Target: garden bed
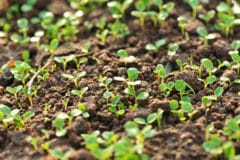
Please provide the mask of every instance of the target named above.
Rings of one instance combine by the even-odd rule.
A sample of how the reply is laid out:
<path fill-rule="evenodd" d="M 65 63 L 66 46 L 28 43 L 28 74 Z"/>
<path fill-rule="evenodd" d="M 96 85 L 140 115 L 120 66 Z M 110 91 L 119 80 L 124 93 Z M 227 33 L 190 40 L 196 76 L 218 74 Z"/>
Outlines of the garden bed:
<path fill-rule="evenodd" d="M 11 160 L 19 159 L 23 160 L 38 159 L 52 160 L 56 159 L 85 160 L 99 159 L 103 160 L 112 159 L 118 159 L 187 160 L 211 160 L 217 159 L 240 160 L 240 60 L 239 54 L 240 42 L 239 33 L 240 3 L 236 1 L 212 0 L 209 3 L 202 1 L 195 5 L 183 0 L 169 0 L 158 6 L 156 0 L 152 4 L 139 0 L 134 1 L 124 0 L 126 8 L 117 2 L 113 3 L 97 1 L 88 1 L 84 6 L 76 2 L 77 7 L 69 4 L 75 0 L 52 0 L 51 2 L 45 1 L 24 1 L 16 3 L 12 1 L 6 1 L 7 9 L 2 9 L 0 27 L 1 32 L 0 47 L 0 66 L 2 66 L 0 77 L 0 159 Z M 213 14 L 212 18 L 206 21 L 206 13 Z M 138 17 L 139 13 L 144 15 L 144 22 Z M 193 11 L 197 9 L 196 18 Z M 122 11 L 117 6 L 122 6 Z"/>

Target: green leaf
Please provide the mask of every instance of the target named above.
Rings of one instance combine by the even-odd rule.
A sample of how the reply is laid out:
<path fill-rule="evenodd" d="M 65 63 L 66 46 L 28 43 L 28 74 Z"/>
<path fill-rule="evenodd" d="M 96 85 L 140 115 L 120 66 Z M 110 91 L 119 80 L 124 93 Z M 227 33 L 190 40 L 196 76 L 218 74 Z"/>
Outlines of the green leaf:
<path fill-rule="evenodd" d="M 118 53 L 119 57 L 123 58 L 127 58 L 128 56 L 128 54 L 126 50 L 120 49 L 119 51 L 118 49 L 117 55 Z"/>
<path fill-rule="evenodd" d="M 145 47 L 145 49 L 149 51 L 153 51 L 157 50 L 157 47 L 153 44 L 147 44 Z"/>
<path fill-rule="evenodd" d="M 157 113 L 153 113 L 149 115 L 146 120 L 148 124 L 150 124 L 154 122 L 154 120 L 155 122 L 158 116 Z"/>
<path fill-rule="evenodd" d="M 136 94 L 136 92 L 134 88 L 126 88 L 124 91 L 124 93 L 128 94 L 132 96 L 135 96 Z"/>
<path fill-rule="evenodd" d="M 128 79 L 131 80 L 136 80 L 138 77 L 138 70 L 135 68 L 129 68 L 127 71 Z"/>
<path fill-rule="evenodd" d="M 35 115 L 35 113 L 31 111 L 29 111 L 25 112 L 22 116 L 23 120 L 25 120 L 29 119 Z"/>
<path fill-rule="evenodd" d="M 224 91 L 223 87 L 217 87 L 214 91 L 214 95 L 218 97 L 221 96 Z"/>
<path fill-rule="evenodd" d="M 129 136 L 134 137 L 139 133 L 139 129 L 137 124 L 135 122 L 129 121 L 125 123 L 124 127 L 126 130 Z"/>
<path fill-rule="evenodd" d="M 188 113 L 192 112 L 193 108 L 191 103 L 182 101 L 179 103 L 181 103 L 181 107 L 185 113 Z"/>
<path fill-rule="evenodd" d="M 240 40 L 234 40 L 231 44 L 232 49 L 235 51 L 239 49 L 240 47 Z"/>
<path fill-rule="evenodd" d="M 197 29 L 197 33 L 202 37 L 206 37 L 208 34 L 208 33 L 205 27 L 198 27 Z"/>
<path fill-rule="evenodd" d="M 73 109 L 71 112 L 71 116 L 75 117 L 80 115 L 84 112 L 78 109 Z"/>
<path fill-rule="evenodd" d="M 141 92 L 137 95 L 136 99 L 140 100 L 144 100 L 148 98 L 149 94 L 148 92 Z"/>
<path fill-rule="evenodd" d="M 146 123 L 145 119 L 141 118 L 134 118 L 134 122 L 138 123 L 139 124 L 144 124 L 142 125 L 146 124 Z"/>
<path fill-rule="evenodd" d="M 226 121 L 226 126 L 233 132 L 237 133 L 240 129 L 239 124 L 237 123 L 238 122 L 233 119 L 230 119 Z"/>
<path fill-rule="evenodd" d="M 201 58 L 201 64 L 206 68 L 208 72 L 211 72 L 212 71 L 214 66 L 213 65 L 213 64 L 211 60 L 207 58 L 203 58 L 202 60 Z"/>
<path fill-rule="evenodd" d="M 172 110 L 177 110 L 179 106 L 178 101 L 173 99 L 173 101 L 172 99 L 169 103 L 171 111 Z"/>
<path fill-rule="evenodd" d="M 58 47 L 59 43 L 57 39 L 53 39 L 52 41 L 51 39 L 50 45 L 50 49 L 54 51 L 57 47 Z"/>
<path fill-rule="evenodd" d="M 0 104 L 0 112 L 1 112 L 5 115 L 7 115 L 11 113 L 11 111 L 10 107 L 6 106 L 8 105 Z"/>
<path fill-rule="evenodd" d="M 18 27 L 22 29 L 25 28 L 29 27 L 28 26 L 28 20 L 25 18 L 20 18 L 22 19 L 18 19 L 17 22 Z"/>
<path fill-rule="evenodd" d="M 176 80 L 175 85 L 175 89 L 180 92 L 185 90 L 186 89 L 186 85 L 185 81 L 181 80 Z"/>

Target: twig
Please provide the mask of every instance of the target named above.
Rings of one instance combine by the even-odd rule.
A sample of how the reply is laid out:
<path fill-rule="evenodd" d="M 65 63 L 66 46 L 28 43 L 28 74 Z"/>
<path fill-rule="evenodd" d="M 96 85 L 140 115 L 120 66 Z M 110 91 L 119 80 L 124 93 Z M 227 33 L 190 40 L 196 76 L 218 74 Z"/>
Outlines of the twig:
<path fill-rule="evenodd" d="M 29 81 L 28 80 L 27 86 L 29 91 L 31 91 L 32 85 L 37 76 L 46 68 L 50 65 L 53 59 L 54 55 L 53 54 L 48 58 L 47 62 L 43 67 L 39 68 L 37 72 L 35 72 L 35 73 Z"/>

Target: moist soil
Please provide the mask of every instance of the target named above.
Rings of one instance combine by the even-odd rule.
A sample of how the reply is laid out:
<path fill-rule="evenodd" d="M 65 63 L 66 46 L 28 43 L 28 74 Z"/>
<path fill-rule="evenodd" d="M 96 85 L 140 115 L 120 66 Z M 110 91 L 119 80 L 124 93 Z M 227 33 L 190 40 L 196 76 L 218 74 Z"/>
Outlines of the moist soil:
<path fill-rule="evenodd" d="M 199 64 L 201 58 L 210 58 L 217 66 L 217 60 L 231 60 L 228 53 L 232 39 L 240 39 L 238 32 L 227 38 L 218 33 L 219 37 L 205 47 L 198 38 L 196 32 L 196 28 L 204 24 L 199 20 L 191 19 L 191 10 L 186 4 L 181 1 L 175 0 L 175 8 L 171 11 L 170 16 L 162 26 L 154 27 L 151 21 L 147 20 L 144 29 L 140 27 L 139 20 L 129 16 L 123 21 L 128 25 L 131 33 L 128 37 L 116 39 L 110 36 L 107 37 L 106 44 L 102 44 L 95 36 L 95 30 L 88 31 L 83 25 L 79 26 L 79 32 L 76 39 L 66 42 L 61 42 L 58 49 L 54 52 L 58 55 L 66 55 L 75 54 L 80 56 L 89 58 L 88 62 L 77 69 L 74 63 L 69 63 L 65 72 L 61 65 L 57 65 L 56 69 L 53 71 L 50 64 L 48 68 L 50 71 L 49 77 L 43 82 L 39 82 L 35 81 L 34 84 L 41 86 L 36 97 L 33 98 L 33 105 L 31 108 L 28 101 L 23 95 L 16 101 L 12 95 L 4 89 L 8 86 L 4 84 L 0 87 L 0 103 L 7 105 L 13 109 L 18 108 L 20 103 L 22 112 L 30 110 L 35 112 L 35 116 L 26 122 L 25 127 L 22 131 L 16 130 L 13 125 L 6 128 L 0 123 L 0 159 L 9 160 L 31 160 L 35 159 L 54 160 L 52 156 L 40 149 L 36 151 L 25 141 L 28 136 L 36 137 L 39 136 L 42 142 L 48 141 L 53 149 L 67 150 L 74 149 L 74 154 L 69 158 L 72 160 L 94 160 L 89 151 L 85 149 L 83 138 L 80 135 L 84 133 L 90 133 L 95 130 L 106 131 L 113 131 L 122 135 L 124 123 L 137 117 L 141 117 L 145 118 L 150 114 L 157 111 L 158 107 L 164 110 L 161 130 L 157 130 L 157 135 L 145 141 L 145 152 L 153 160 L 210 160 L 215 158 L 203 150 L 202 145 L 204 141 L 205 129 L 208 124 L 213 123 L 216 129 L 220 129 L 224 127 L 224 121 L 228 118 L 234 117 L 240 113 L 240 100 L 236 93 L 240 90 L 240 85 L 234 85 L 230 86 L 219 81 L 207 89 L 202 88 L 203 84 L 197 78 L 197 73 L 193 71 L 187 70 L 183 72 L 179 71 L 175 61 L 179 57 L 184 63 L 188 61 L 187 57 L 192 56 L 194 64 Z M 136 89 L 139 91 L 143 90 L 148 91 L 150 95 L 148 99 L 140 102 L 139 107 L 135 110 L 127 109 L 125 115 L 117 117 L 109 111 L 105 101 L 103 97 L 104 87 L 99 86 L 98 78 L 100 74 L 107 77 L 112 78 L 116 76 L 121 76 L 126 77 L 126 72 L 128 67 L 136 67 L 140 73 L 139 78 L 143 83 Z M 183 122 L 179 121 L 177 117 L 172 114 L 169 109 L 169 100 L 178 98 L 178 95 L 173 92 L 169 97 L 165 98 L 158 88 L 159 83 L 153 71 L 158 63 L 167 64 L 171 64 L 172 68 L 172 72 L 167 76 L 166 81 L 182 79 L 192 86 L 197 95 L 191 95 L 193 107 L 199 111 L 194 117 Z M 88 119 L 78 117 L 74 119 L 72 125 L 67 127 L 67 135 L 62 138 L 58 138 L 55 134 L 55 129 L 52 123 L 58 113 L 63 111 L 69 113 L 71 109 L 75 108 L 80 101 L 85 104 L 87 110 L 90 115 Z M 24 48 L 5 39 L 0 39 L 0 67 L 9 60 L 16 60 L 21 59 L 21 53 Z M 170 58 L 167 55 L 167 47 L 163 47 L 157 52 L 150 52 L 144 49 L 145 45 L 165 37 L 167 42 L 173 42 L 178 43 L 180 47 L 176 55 Z M 74 83 L 61 75 L 67 73 L 73 74 L 84 70 L 88 74 L 78 82 L 79 89 L 88 85 L 89 89 L 82 100 L 71 94 L 71 90 L 75 88 Z M 31 65 L 35 68 L 44 65 L 49 57 L 45 52 L 32 45 L 24 47 L 30 50 L 31 56 Z M 213 94 L 213 88 L 220 85 L 225 87 L 224 93 L 212 107 L 207 109 L 202 105 L 201 98 L 204 95 L 209 95 Z M 126 85 L 114 80 L 109 86 L 109 90 L 120 95 L 123 102 L 127 105 L 133 104 L 133 99 L 122 92 Z M 92 23 L 96 23 L 102 15 L 108 18 L 108 22 L 112 21 L 111 16 L 106 10 L 106 5 L 84 16 L 83 22 L 86 20 Z M 185 15 L 191 20 L 186 29 L 190 33 L 191 40 L 185 40 L 178 27 L 177 17 L 180 15 Z M 51 1 L 50 6 L 50 10 L 58 16 L 70 8 L 65 1 Z M 120 60 L 116 53 L 120 49 L 126 49 L 130 55 L 136 56 L 135 60 L 127 64 Z M 216 73 L 218 80 L 223 74 L 231 79 L 236 79 L 240 77 L 236 72 L 223 68 Z M 81 49 L 87 42 L 91 43 L 92 47 L 89 54 L 85 55 L 81 54 Z M 37 4 L 35 12 L 23 16 L 28 17 L 40 10 L 47 7 L 43 4 Z M 203 9 L 207 10 L 216 7 L 219 1 L 215 1 L 209 5 L 205 5 Z M 7 83 L 12 87 L 20 83 L 18 81 L 9 80 Z M 65 109 L 61 100 L 69 99 L 69 103 L 67 109 Z M 214 20 L 207 27 L 209 32 L 213 30 Z M 48 112 L 44 112 L 45 103 L 51 106 Z M 48 131 L 48 136 L 42 134 L 40 130 L 44 128 Z M 16 19 L 12 19 L 11 25 L 16 24 Z M 239 146 L 235 153 L 240 154 Z M 98 57 L 97 61 L 92 57 Z M 157 123 L 153 125 L 157 128 Z M 18 30 L 13 28 L 11 31 Z"/>

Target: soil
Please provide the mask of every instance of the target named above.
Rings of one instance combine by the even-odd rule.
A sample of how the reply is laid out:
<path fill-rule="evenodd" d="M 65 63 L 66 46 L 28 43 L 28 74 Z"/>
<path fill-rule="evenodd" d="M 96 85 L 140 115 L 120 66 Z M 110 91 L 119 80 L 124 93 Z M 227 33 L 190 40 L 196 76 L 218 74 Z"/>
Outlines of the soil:
<path fill-rule="evenodd" d="M 138 117 L 146 118 L 149 114 L 156 112 L 159 107 L 163 109 L 164 113 L 162 123 L 162 129 L 157 131 L 157 135 L 145 142 L 145 153 L 149 155 L 152 160 L 211 160 L 215 158 L 203 150 L 202 145 L 204 141 L 205 129 L 208 124 L 213 123 L 215 127 L 219 129 L 223 128 L 225 120 L 240 114 L 240 98 L 237 94 L 240 90 L 240 85 L 234 85 L 222 84 L 219 79 L 223 75 L 228 76 L 231 80 L 240 78 L 239 74 L 234 71 L 223 68 L 216 75 L 218 79 L 217 83 L 204 90 L 203 85 L 197 78 L 198 73 L 190 70 L 179 72 L 178 67 L 174 61 L 178 58 L 187 63 L 187 56 L 193 55 L 193 64 L 199 64 L 201 58 L 210 58 L 217 66 L 217 60 L 230 60 L 228 53 L 232 39 L 240 39 L 239 34 L 235 34 L 227 38 L 221 35 L 208 46 L 203 45 L 196 35 L 196 28 L 205 23 L 197 19 L 191 20 L 186 29 L 190 33 L 191 40 L 185 40 L 180 31 L 177 25 L 177 16 L 184 15 L 191 19 L 191 9 L 184 3 L 178 0 L 174 0 L 176 7 L 171 11 L 170 16 L 161 27 L 154 27 L 151 21 L 147 20 L 144 30 L 140 27 L 139 20 L 129 16 L 126 17 L 125 22 L 128 26 L 131 32 L 128 37 L 115 39 L 108 35 L 106 44 L 102 44 L 95 36 L 95 32 L 87 30 L 82 24 L 79 27 L 79 32 L 76 39 L 70 42 L 61 42 L 55 54 L 60 55 L 64 55 L 74 54 L 82 56 L 81 49 L 87 42 L 91 43 L 92 47 L 89 54 L 85 56 L 89 58 L 88 62 L 77 69 L 73 62 L 69 64 L 64 72 L 61 65 L 57 65 L 56 69 L 52 71 L 49 64 L 50 73 L 48 78 L 42 82 L 33 81 L 35 85 L 40 85 L 41 87 L 38 92 L 38 96 L 33 98 L 33 105 L 31 108 L 28 101 L 23 95 L 16 101 L 12 95 L 8 93 L 5 89 L 8 85 L 14 86 L 20 83 L 16 80 L 8 79 L 6 83 L 0 83 L 0 103 L 5 104 L 12 108 L 18 108 L 21 103 L 21 112 L 30 110 L 35 112 L 35 116 L 26 122 L 25 127 L 22 131 L 18 131 L 12 126 L 6 128 L 0 123 L 0 159 L 5 160 L 31 160 L 35 159 L 54 160 L 54 157 L 44 151 L 40 148 L 36 151 L 27 143 L 26 139 L 30 136 L 35 137 L 39 136 L 42 142 L 48 141 L 53 149 L 67 150 L 74 149 L 74 153 L 71 155 L 70 160 L 94 160 L 89 151 L 85 149 L 83 139 L 79 134 L 86 133 L 90 133 L 95 130 L 106 131 L 113 131 L 121 134 L 123 131 L 123 124 L 128 121 Z M 107 77 L 112 78 L 116 76 L 126 76 L 126 72 L 128 67 L 136 67 L 140 72 L 139 80 L 142 80 L 141 86 L 138 87 L 138 91 L 148 91 L 150 96 L 147 100 L 140 102 L 139 107 L 135 110 L 127 109 L 125 115 L 117 117 L 109 111 L 105 101 L 102 96 L 104 91 L 104 87 L 99 86 L 98 78 L 100 74 Z M 166 77 L 166 81 L 181 79 L 185 80 L 195 91 L 197 95 L 191 95 L 193 107 L 199 111 L 192 119 L 188 119 L 184 122 L 179 121 L 170 111 L 168 101 L 179 96 L 173 92 L 169 97 L 165 98 L 158 88 L 159 83 L 153 71 L 159 62 L 165 65 L 169 62 L 172 66 L 172 72 Z M 52 123 L 58 113 L 62 111 L 69 113 L 71 109 L 75 108 L 80 101 L 78 97 L 72 95 L 70 90 L 75 89 L 74 82 L 62 77 L 62 73 L 76 73 L 84 70 L 88 74 L 79 81 L 78 85 L 79 89 L 88 85 L 89 89 L 81 101 L 86 107 L 87 111 L 91 116 L 87 119 L 80 117 L 74 119 L 72 125 L 67 127 L 67 135 L 61 139 L 55 136 L 55 129 Z M 6 39 L 0 39 L 0 67 L 10 60 L 16 60 L 21 59 L 21 52 L 25 49 Z M 167 55 L 167 45 L 156 53 L 144 50 L 144 46 L 161 38 L 165 38 L 167 42 L 175 42 L 179 44 L 180 48 L 175 56 L 170 59 Z M 218 103 L 214 103 L 212 107 L 207 110 L 202 104 L 201 99 L 203 95 L 212 95 L 214 87 L 219 84 L 225 87 L 223 96 L 219 97 Z M 25 47 L 30 50 L 31 56 L 31 65 L 37 68 L 44 65 L 49 57 L 46 53 L 32 45 Z M 114 81 L 109 85 L 109 90 L 120 95 L 123 102 L 127 105 L 133 104 L 134 100 L 122 92 L 126 86 L 120 82 Z M 110 14 L 106 10 L 106 6 L 87 14 L 83 19 L 83 23 L 86 20 L 95 24 L 103 14 L 108 17 L 108 21 L 112 21 Z M 52 0 L 49 9 L 55 14 L 59 16 L 65 11 L 70 9 L 69 5 L 64 1 L 59 2 Z M 116 52 L 120 49 L 126 49 L 129 54 L 136 57 L 134 61 L 126 65 L 119 58 Z M 219 0 L 209 5 L 204 5 L 202 10 L 216 7 Z M 70 100 L 66 111 L 61 101 L 68 99 Z M 51 106 L 48 113 L 44 112 L 45 103 Z M 41 2 L 35 7 L 40 9 L 47 8 Z M 47 129 L 48 136 L 42 134 L 40 129 Z M 212 31 L 214 20 L 208 26 L 209 30 Z M 16 24 L 17 17 L 12 20 L 11 24 Z M 97 57 L 100 61 L 95 61 L 92 57 Z M 235 153 L 240 154 L 239 146 Z M 0 76 L 1 81 L 5 79 Z M 156 128 L 158 124 L 153 124 Z M 15 31 L 14 27 L 11 32 Z"/>

